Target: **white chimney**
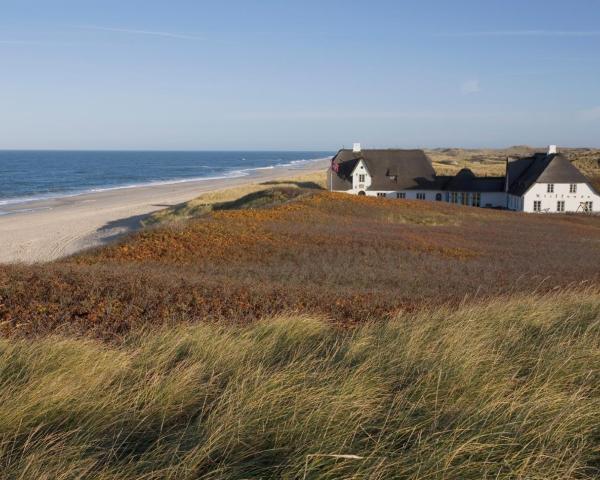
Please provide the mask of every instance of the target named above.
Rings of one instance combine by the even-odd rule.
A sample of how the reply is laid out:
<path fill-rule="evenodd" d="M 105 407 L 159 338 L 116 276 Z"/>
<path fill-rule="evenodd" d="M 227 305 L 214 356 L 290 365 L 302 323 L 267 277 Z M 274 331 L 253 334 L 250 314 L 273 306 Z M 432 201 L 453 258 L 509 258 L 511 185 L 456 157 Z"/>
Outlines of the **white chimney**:
<path fill-rule="evenodd" d="M 558 154 L 557 153 L 557 146 L 555 145 L 549 145 L 548 150 L 548 155 Z"/>
<path fill-rule="evenodd" d="M 354 153 L 358 153 L 361 152 L 361 144 L 359 143 L 354 143 L 353 146 L 353 151 Z"/>

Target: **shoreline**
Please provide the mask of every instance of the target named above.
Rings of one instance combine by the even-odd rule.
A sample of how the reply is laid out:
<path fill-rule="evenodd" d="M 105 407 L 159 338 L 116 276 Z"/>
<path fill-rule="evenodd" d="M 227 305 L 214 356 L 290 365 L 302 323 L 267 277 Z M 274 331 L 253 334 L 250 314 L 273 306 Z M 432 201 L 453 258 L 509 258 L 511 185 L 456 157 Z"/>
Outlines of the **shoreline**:
<path fill-rule="evenodd" d="M 316 162 L 329 161 L 331 157 L 320 158 L 301 160 L 294 160 L 288 163 L 257 167 L 242 168 L 236 169 L 218 176 L 197 177 L 187 178 L 177 178 L 162 180 L 155 180 L 144 183 L 134 184 L 99 186 L 84 190 L 51 194 L 46 196 L 42 195 L 26 197 L 20 197 L 0 199 L 0 216 L 5 215 L 9 215 L 17 211 L 24 211 L 20 206 L 33 203 L 64 199 L 73 197 L 110 191 L 159 186 L 201 182 L 233 179 L 250 177 L 255 173 L 264 170 L 272 170 L 285 168 L 296 169 L 304 166 L 308 167 Z"/>
<path fill-rule="evenodd" d="M 193 179 L 134 186 L 124 186 L 92 192 L 2 205 L 0 219 L 0 263 L 32 263 L 49 261 L 64 257 L 85 249 L 104 245 L 140 228 L 140 221 L 153 212 L 190 200 L 204 193 L 284 178 L 291 179 L 296 176 L 322 171 L 329 165 L 329 158 L 312 160 L 299 164 L 253 169 L 246 175 L 218 178 Z"/>

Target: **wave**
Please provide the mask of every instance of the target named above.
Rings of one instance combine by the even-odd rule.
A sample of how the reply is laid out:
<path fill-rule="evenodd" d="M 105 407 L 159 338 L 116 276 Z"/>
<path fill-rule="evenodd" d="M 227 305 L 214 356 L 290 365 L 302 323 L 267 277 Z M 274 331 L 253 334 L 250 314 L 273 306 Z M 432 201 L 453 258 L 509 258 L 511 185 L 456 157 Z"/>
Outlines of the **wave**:
<path fill-rule="evenodd" d="M 260 167 L 252 167 L 232 170 L 221 175 L 158 180 L 132 184 L 114 185 L 102 187 L 97 187 L 69 192 L 60 192 L 45 194 L 40 194 L 23 197 L 17 197 L 4 199 L 0 199 L 0 206 L 4 206 L 15 205 L 39 201 L 57 200 L 65 198 L 70 198 L 88 194 L 127 189 L 166 185 L 173 185 L 187 183 L 238 178 L 249 176 L 255 171 L 270 170 L 278 168 L 288 168 L 299 167 L 308 163 L 323 161 L 332 157 L 323 157 L 314 159 L 299 159 L 284 163 Z M 18 212 L 10 211 L 0 211 L 0 215 L 6 215 L 25 211 L 20 209 Z M 207 168 L 213 168 L 215 167 L 201 166 Z"/>

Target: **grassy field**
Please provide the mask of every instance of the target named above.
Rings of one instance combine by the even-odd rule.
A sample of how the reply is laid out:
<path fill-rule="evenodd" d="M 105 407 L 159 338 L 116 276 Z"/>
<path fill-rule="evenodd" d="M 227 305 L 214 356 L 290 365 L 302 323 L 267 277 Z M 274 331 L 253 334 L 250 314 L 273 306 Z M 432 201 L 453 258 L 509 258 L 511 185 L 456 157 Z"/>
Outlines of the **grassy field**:
<path fill-rule="evenodd" d="M 600 475 L 600 217 L 580 215 L 528 215 L 429 202 L 388 200 L 329 193 L 321 189 L 323 176 L 315 175 L 288 182 L 250 186 L 212 194 L 161 212 L 148 219 L 149 228 L 116 244 L 43 265 L 0 266 L 0 479 L 46 479 L 395 478 L 412 479 L 593 479 Z"/>
<path fill-rule="evenodd" d="M 85 339 L 52 337 L 33 340 L 0 340 L 0 478 L 63 479 L 233 479 L 256 478 L 323 479 L 353 478 L 454 479 L 591 479 L 600 476 L 600 291 L 590 290 L 523 297 L 397 315 L 385 322 L 367 323 L 350 330 L 340 329 L 321 319 L 299 314 L 280 316 L 242 327 L 205 324 L 131 334 L 118 347 Z"/>

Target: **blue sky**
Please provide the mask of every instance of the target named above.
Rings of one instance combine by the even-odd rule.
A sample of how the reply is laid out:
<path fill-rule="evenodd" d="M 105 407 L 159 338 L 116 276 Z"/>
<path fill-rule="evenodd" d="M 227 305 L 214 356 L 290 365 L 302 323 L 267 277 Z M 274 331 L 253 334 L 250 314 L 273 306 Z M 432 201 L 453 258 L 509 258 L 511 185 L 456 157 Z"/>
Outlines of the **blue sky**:
<path fill-rule="evenodd" d="M 280 1 L 23 0 L 1 0 L 0 5 L 0 148 L 131 149 L 333 149 L 359 141 L 368 146 L 487 146 L 529 145 L 600 146 L 600 2 L 594 0 L 378 1 Z"/>

